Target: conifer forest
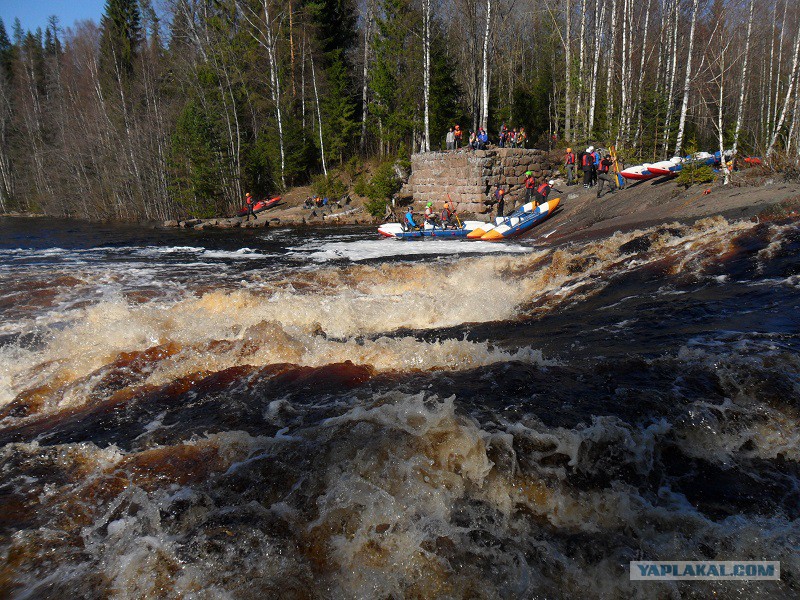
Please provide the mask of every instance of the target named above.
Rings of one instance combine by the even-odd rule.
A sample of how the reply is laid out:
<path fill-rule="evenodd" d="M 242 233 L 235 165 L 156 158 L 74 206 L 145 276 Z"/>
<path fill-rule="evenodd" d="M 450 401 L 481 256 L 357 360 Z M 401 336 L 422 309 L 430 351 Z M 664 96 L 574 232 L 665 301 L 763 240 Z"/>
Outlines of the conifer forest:
<path fill-rule="evenodd" d="M 464 132 L 485 128 L 493 140 L 502 126 L 525 127 L 530 148 L 615 144 L 623 158 L 651 160 L 702 150 L 734 149 L 782 165 L 797 164 L 800 145 L 800 4 L 795 0 L 444 0 L 107 0 L 101 20 L 62 24 L 55 14 L 44 30 L 24 31 L 19 22 L 0 24 L 0 212 L 26 211 L 96 220 L 162 220 L 182 215 L 211 216 L 239 206 L 246 190 L 262 197 L 333 174 L 353 163 L 392 161 L 414 152 L 444 149 L 447 130 L 458 123 Z"/>

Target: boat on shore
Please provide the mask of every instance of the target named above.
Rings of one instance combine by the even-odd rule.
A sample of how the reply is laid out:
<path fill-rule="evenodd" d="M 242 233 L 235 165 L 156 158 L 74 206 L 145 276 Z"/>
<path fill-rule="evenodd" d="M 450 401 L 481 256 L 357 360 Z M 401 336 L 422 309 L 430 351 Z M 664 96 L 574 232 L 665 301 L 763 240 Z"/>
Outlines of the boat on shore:
<path fill-rule="evenodd" d="M 658 176 L 649 170 L 650 165 L 646 163 L 646 164 L 630 167 L 620 171 L 620 175 L 626 179 L 639 181 L 648 180 Z"/>
<path fill-rule="evenodd" d="M 281 201 L 282 197 L 281 196 L 277 196 L 270 199 L 260 200 L 254 203 L 253 208 L 253 213 L 259 213 L 277 204 Z M 236 216 L 241 217 L 245 216 L 249 213 L 246 205 L 236 213 Z"/>
<path fill-rule="evenodd" d="M 668 177 L 677 176 L 682 168 L 683 159 L 679 157 L 673 157 L 672 159 L 650 164 L 648 166 L 648 170 L 657 176 L 666 176 Z"/>

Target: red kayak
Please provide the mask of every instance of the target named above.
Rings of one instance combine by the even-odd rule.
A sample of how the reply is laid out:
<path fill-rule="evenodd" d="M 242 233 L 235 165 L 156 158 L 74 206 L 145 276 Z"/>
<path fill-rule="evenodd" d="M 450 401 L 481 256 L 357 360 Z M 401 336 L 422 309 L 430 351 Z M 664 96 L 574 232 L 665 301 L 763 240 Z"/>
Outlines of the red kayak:
<path fill-rule="evenodd" d="M 253 213 L 258 213 L 271 207 L 277 204 L 281 199 L 280 195 L 272 198 L 268 200 L 260 200 L 254 203 L 253 208 Z M 237 216 L 241 217 L 247 215 L 248 211 L 246 205 L 242 209 L 237 212 Z"/>

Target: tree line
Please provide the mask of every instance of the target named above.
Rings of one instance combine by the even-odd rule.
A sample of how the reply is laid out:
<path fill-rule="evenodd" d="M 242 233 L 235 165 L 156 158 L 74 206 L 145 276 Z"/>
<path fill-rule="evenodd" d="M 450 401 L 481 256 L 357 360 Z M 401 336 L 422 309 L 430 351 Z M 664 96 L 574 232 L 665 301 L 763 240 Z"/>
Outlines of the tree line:
<path fill-rule="evenodd" d="M 557 144 L 616 144 L 623 156 L 650 161 L 696 150 L 734 149 L 796 164 L 800 145 L 800 4 L 788 0 L 654 0 L 222 0 L 167 0 L 156 9 L 151 0 L 107 0 L 101 22 L 82 21 L 64 30 L 54 15 L 44 30 L 24 31 L 16 19 L 9 33 L 0 20 L 0 211 L 34 211 L 92 219 L 153 219 L 221 214 L 239 205 L 246 190 L 263 197 L 318 178 L 335 178 L 342 167 L 367 160 L 389 160 L 418 151 L 443 149 L 447 128 L 458 122 L 465 131 L 482 127 L 495 134 L 503 124 L 525 127 L 535 147 Z"/>

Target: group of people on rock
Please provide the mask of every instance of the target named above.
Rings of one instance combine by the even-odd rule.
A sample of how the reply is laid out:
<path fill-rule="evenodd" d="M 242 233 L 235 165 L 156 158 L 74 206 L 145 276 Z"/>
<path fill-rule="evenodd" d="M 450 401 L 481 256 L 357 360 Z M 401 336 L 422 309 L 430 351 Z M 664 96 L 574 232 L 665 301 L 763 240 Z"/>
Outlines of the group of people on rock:
<path fill-rule="evenodd" d="M 604 153 L 590 145 L 585 151 L 575 154 L 571 148 L 567 148 L 564 159 L 567 176 L 567 185 L 570 186 L 578 183 L 577 178 L 577 169 L 583 173 L 583 185 L 586 189 L 598 185 L 597 198 L 602 197 L 604 185 L 607 184 L 610 193 L 614 193 L 616 189 L 616 177 L 612 171 L 614 163 L 609 153 Z"/>
<path fill-rule="evenodd" d="M 524 127 L 509 129 L 506 124 L 502 124 L 498 139 L 498 146 L 501 148 L 524 148 L 527 138 Z M 473 150 L 481 150 L 485 149 L 489 143 L 489 137 L 487 132 L 484 128 L 480 127 L 475 131 L 470 131 L 467 141 L 467 147 Z M 464 135 L 458 123 L 448 130 L 446 137 L 446 146 L 447 150 L 455 150 L 461 148 Z"/>
<path fill-rule="evenodd" d="M 413 210 L 413 203 L 409 205 L 404 216 L 404 221 L 403 225 L 407 228 L 414 229 L 421 228 L 426 224 L 443 229 L 452 228 L 458 226 L 453 222 L 453 218 L 457 218 L 455 214 L 454 208 L 449 201 L 445 202 L 441 213 L 437 214 L 433 207 L 433 202 L 428 201 L 420 222 L 416 222 Z"/>
<path fill-rule="evenodd" d="M 524 127 L 510 129 L 503 123 L 499 135 L 498 146 L 501 148 L 509 147 L 510 148 L 524 148 L 527 138 Z"/>

